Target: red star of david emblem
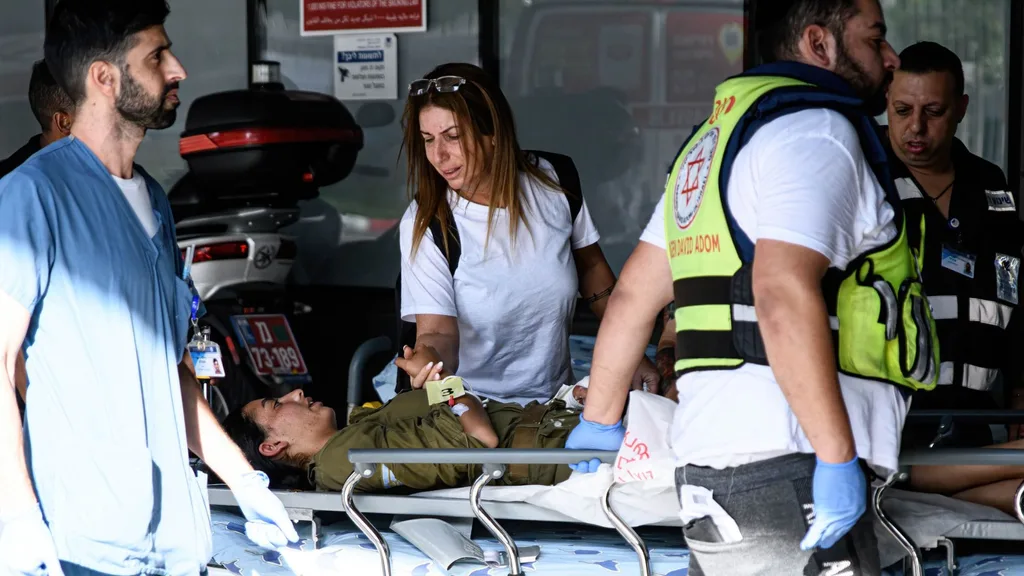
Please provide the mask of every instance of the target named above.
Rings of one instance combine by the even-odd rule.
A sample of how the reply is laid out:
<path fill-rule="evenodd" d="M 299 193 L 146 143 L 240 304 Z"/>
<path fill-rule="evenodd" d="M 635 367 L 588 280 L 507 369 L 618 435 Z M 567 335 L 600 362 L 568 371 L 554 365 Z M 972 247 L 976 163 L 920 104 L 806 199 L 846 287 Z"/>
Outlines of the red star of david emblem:
<path fill-rule="evenodd" d="M 698 190 L 700 182 L 700 175 L 702 166 L 705 160 L 704 151 L 702 148 L 698 157 L 694 160 L 687 162 L 687 166 L 684 183 L 685 187 L 679 192 L 684 196 L 684 200 L 687 205 L 690 203 L 692 194 Z"/>

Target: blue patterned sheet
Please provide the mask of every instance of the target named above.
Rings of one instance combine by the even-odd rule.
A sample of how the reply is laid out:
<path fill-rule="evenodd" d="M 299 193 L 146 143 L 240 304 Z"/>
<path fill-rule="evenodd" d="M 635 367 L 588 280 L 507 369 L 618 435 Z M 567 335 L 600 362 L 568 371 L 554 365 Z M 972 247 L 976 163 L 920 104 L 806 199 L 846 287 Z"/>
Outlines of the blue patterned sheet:
<path fill-rule="evenodd" d="M 959 570 L 955 575 L 950 573 L 944 562 L 936 561 L 926 562 L 924 566 L 924 576 L 1003 576 L 1024 575 L 1024 556 L 1019 555 L 1007 556 L 981 554 L 958 558 Z M 887 571 L 883 576 L 904 576 L 902 570 Z"/>
<path fill-rule="evenodd" d="M 301 542 L 277 551 L 259 550 L 244 535 L 244 519 L 236 514 L 213 509 L 214 561 L 233 574 L 248 576 L 268 576 L 301 574 L 305 576 L 323 576 L 339 574 L 379 574 L 379 557 L 373 545 L 347 520 L 323 527 L 320 548 L 314 551 L 307 523 L 300 526 Z M 539 545 L 542 551 L 537 561 L 523 565 L 524 573 L 533 576 L 637 576 L 640 572 L 636 555 L 618 535 L 611 531 L 561 524 L 502 522 L 520 546 Z M 506 576 L 509 569 L 491 568 L 475 563 L 457 563 L 447 572 L 398 535 L 384 531 L 392 553 L 392 563 L 394 576 Z M 653 571 L 660 576 L 686 576 L 689 555 L 677 531 L 668 529 L 640 532 L 650 550 Z M 495 539 L 474 539 L 485 549 L 502 549 Z"/>
<path fill-rule="evenodd" d="M 230 573 L 245 576 L 274 576 L 281 575 L 326 576 L 330 574 L 379 574 L 378 554 L 372 544 L 347 520 L 324 526 L 321 531 L 320 549 L 314 551 L 307 522 L 299 526 L 300 542 L 276 551 L 259 550 L 244 536 L 244 519 L 236 513 L 214 507 L 213 514 L 214 566 L 221 565 Z M 576 525 L 540 523 L 502 522 L 520 546 L 539 545 L 542 553 L 536 562 L 524 564 L 524 574 L 540 576 L 639 576 L 638 562 L 632 550 L 615 532 Z M 446 572 L 401 537 L 391 532 L 383 532 L 392 552 L 393 573 L 397 576 L 507 576 L 507 569 L 490 569 L 481 564 L 459 563 Z M 686 576 L 690 555 L 682 545 L 677 531 L 670 529 L 640 529 L 640 533 L 649 547 L 654 575 L 659 576 Z M 979 554 L 959 558 L 959 576 L 1001 576 L 1024 575 L 1024 555 Z M 925 562 L 925 576 L 953 576 L 942 561 Z M 476 538 L 476 542 L 485 549 L 501 550 L 501 545 L 491 538 Z M 901 569 L 891 568 L 883 572 L 883 576 L 905 576 Z"/>

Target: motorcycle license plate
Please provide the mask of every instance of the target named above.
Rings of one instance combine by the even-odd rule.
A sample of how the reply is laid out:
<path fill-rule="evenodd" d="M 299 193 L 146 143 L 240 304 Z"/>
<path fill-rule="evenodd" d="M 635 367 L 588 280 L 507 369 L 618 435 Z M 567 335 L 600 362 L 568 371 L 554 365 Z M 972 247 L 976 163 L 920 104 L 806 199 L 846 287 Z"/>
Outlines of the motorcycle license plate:
<path fill-rule="evenodd" d="M 257 315 L 243 315 L 231 317 L 238 338 L 247 351 L 254 369 L 259 376 L 280 376 L 307 375 L 307 369 L 286 317 L 282 314 L 261 314 Z"/>

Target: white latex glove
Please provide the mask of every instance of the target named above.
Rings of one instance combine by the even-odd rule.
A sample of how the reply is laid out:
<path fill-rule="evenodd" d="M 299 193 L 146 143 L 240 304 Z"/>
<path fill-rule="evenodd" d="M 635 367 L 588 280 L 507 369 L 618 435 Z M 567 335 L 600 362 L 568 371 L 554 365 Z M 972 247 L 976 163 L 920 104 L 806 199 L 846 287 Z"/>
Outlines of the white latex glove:
<path fill-rule="evenodd" d="M 50 530 L 44 521 L 38 502 L 17 511 L 0 519 L 3 527 L 0 531 L 0 573 L 29 576 L 63 576 Z"/>
<path fill-rule="evenodd" d="M 283 504 L 269 489 L 269 478 L 262 471 L 255 471 L 242 476 L 232 487 L 232 492 L 247 521 L 246 526 L 246 536 L 255 544 L 263 548 L 274 549 L 285 546 L 290 542 L 297 542 L 299 538 L 294 526 Z"/>

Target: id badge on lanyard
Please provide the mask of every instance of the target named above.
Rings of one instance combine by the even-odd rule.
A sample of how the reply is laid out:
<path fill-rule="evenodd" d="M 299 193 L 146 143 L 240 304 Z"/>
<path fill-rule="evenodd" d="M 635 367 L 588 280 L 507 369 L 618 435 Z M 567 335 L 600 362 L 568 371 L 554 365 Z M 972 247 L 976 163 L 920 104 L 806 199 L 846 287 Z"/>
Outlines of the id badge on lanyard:
<path fill-rule="evenodd" d="M 976 266 L 976 256 L 973 254 L 954 246 L 947 244 L 942 244 L 941 255 L 941 263 L 942 267 L 972 279 L 974 278 Z"/>
<path fill-rule="evenodd" d="M 193 336 L 187 347 L 194 366 L 197 379 L 204 380 L 224 377 L 223 359 L 218 344 L 210 340 L 210 326 L 200 328 L 198 324 L 198 312 L 200 301 L 199 295 L 193 295 L 191 306 L 190 318 Z M 194 252 L 194 246 L 189 246 L 186 251 L 183 279 L 191 285 L 190 273 Z"/>

